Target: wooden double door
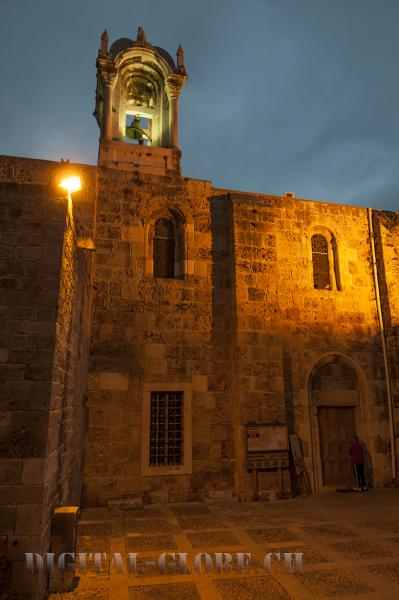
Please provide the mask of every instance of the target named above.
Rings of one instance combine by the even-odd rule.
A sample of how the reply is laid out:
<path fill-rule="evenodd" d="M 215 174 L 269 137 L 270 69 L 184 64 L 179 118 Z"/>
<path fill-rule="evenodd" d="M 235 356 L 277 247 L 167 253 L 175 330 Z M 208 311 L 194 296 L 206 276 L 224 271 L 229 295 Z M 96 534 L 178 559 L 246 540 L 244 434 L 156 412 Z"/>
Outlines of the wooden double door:
<path fill-rule="evenodd" d="M 337 485 L 354 484 L 354 479 L 353 467 L 349 455 L 349 449 L 353 437 L 356 433 L 355 412 L 355 406 L 344 406 L 340 407 L 332 406 L 318 406 L 318 417 L 321 463 L 322 469 L 323 485 L 327 486 L 332 485 Z"/>

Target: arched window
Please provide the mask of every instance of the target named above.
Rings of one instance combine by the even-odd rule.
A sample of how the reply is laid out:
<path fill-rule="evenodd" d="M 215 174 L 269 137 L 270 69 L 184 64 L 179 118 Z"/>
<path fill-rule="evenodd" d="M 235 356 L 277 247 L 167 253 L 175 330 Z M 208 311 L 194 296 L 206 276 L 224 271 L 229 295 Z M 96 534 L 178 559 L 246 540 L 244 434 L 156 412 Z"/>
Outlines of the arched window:
<path fill-rule="evenodd" d="M 155 226 L 153 242 L 153 276 L 156 278 L 175 278 L 175 260 L 176 244 L 174 226 L 173 222 L 169 219 L 161 218 L 155 222 Z"/>
<path fill-rule="evenodd" d="M 311 239 L 313 270 L 313 280 L 315 289 L 331 289 L 330 262 L 328 240 L 322 234 L 314 234 Z"/>

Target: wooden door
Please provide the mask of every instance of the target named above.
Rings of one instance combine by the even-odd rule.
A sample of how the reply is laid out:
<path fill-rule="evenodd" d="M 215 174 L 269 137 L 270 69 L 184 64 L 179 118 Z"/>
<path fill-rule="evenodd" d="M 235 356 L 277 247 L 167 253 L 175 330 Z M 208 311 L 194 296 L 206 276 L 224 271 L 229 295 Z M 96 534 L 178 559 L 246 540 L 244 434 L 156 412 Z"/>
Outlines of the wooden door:
<path fill-rule="evenodd" d="M 352 441 L 352 437 L 356 434 L 355 417 L 355 407 L 318 407 L 318 416 L 320 447 L 323 481 L 323 485 L 335 485 L 354 484 L 354 478 L 353 469 L 349 454 L 349 447 Z"/>

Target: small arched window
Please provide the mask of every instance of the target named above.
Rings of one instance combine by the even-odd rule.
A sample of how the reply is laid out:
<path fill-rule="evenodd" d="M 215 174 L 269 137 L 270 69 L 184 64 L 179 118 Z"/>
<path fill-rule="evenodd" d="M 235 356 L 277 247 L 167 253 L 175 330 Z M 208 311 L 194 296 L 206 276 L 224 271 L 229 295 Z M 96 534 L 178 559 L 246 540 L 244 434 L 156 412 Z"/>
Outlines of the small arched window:
<path fill-rule="evenodd" d="M 161 218 L 155 222 L 155 226 L 153 242 L 153 276 L 156 278 L 175 278 L 175 260 L 176 244 L 174 226 L 173 222 L 169 219 Z"/>
<path fill-rule="evenodd" d="M 328 240 L 322 234 L 314 234 L 311 239 L 313 270 L 313 280 L 315 289 L 331 289 L 332 287 L 331 283 L 329 251 Z"/>

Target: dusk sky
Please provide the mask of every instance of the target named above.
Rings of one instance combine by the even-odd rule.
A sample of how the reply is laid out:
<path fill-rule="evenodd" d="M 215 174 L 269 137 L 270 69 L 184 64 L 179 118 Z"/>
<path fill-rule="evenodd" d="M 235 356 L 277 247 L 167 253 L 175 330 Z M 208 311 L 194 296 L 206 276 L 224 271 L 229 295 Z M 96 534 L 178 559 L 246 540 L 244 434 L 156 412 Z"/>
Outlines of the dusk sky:
<path fill-rule="evenodd" d="M 96 163 L 99 130 L 93 115 L 96 80 L 95 62 L 102 32 L 107 28 L 111 43 L 119 37 L 136 38 L 138 25 L 144 26 L 148 40 L 175 55 L 179 42 L 183 45 L 189 78 L 180 100 L 180 146 L 183 153 L 183 175 L 208 180 L 218 187 L 281 195 L 292 190 L 298 197 L 399 210 L 399 0 L 156 0 L 136 2 L 125 0 L 0 0 L 0 30 L 2 53 L 0 72 L 0 154 L 60 160 L 61 156 L 75 162 Z"/>

